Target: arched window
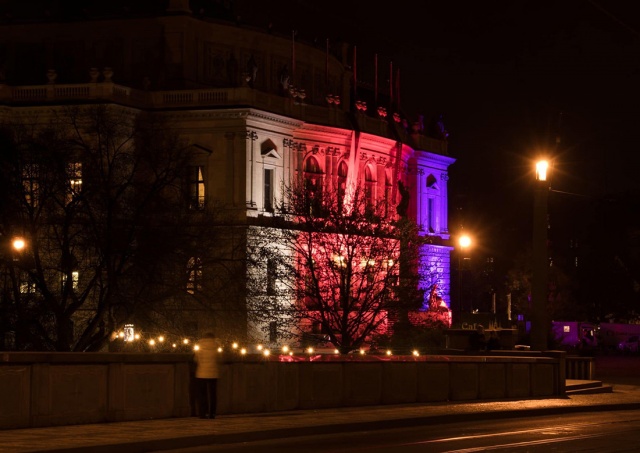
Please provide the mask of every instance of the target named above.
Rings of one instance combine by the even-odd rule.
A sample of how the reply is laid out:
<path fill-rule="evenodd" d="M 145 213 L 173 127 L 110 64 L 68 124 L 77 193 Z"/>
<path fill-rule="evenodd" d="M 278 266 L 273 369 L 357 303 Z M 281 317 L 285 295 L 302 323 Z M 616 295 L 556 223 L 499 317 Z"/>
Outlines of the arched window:
<path fill-rule="evenodd" d="M 305 173 L 317 174 L 321 174 L 322 172 L 320 168 L 319 164 L 316 158 L 312 156 L 310 157 L 309 157 L 305 163 L 305 165 L 304 169 Z"/>
<path fill-rule="evenodd" d="M 316 158 L 312 156 L 306 160 L 304 167 L 305 191 L 305 208 L 308 214 L 315 215 L 319 215 L 321 206 L 322 188 L 322 171 Z"/>
<path fill-rule="evenodd" d="M 436 229 L 436 218 L 437 216 L 436 211 L 437 207 L 436 198 L 436 194 L 438 190 L 437 179 L 433 174 L 429 174 L 426 180 L 426 185 L 429 190 L 427 190 L 426 205 L 425 219 L 426 223 L 426 227 L 429 233 L 435 233 Z"/>
<path fill-rule="evenodd" d="M 374 205 L 375 199 L 374 200 L 375 194 L 374 188 L 375 186 L 375 181 L 373 177 L 373 173 L 370 166 L 367 165 L 365 168 L 364 177 L 364 184 L 366 204 L 368 209 L 372 209 Z"/>
<path fill-rule="evenodd" d="M 338 167 L 338 182 L 337 186 L 338 206 L 341 211 L 343 203 L 346 192 L 346 190 L 348 167 L 347 165 L 343 160 Z"/>

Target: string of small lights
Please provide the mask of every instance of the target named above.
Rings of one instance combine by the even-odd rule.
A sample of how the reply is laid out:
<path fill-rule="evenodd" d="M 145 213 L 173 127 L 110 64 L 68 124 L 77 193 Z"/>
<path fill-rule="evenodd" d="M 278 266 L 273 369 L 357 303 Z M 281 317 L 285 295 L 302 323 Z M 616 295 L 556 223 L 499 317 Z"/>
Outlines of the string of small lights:
<path fill-rule="evenodd" d="M 130 345 L 146 345 L 147 352 L 161 352 L 174 351 L 178 352 L 199 351 L 199 346 L 196 339 L 184 338 L 171 340 L 165 335 L 154 335 L 146 338 L 138 332 L 134 332 L 131 325 L 127 325 L 124 329 L 112 335 L 112 341 L 121 342 L 125 350 Z M 279 346 L 272 349 L 261 344 L 249 345 L 242 345 L 238 342 L 233 342 L 226 346 L 219 346 L 218 353 L 229 352 L 236 356 L 260 355 L 266 358 L 275 356 L 281 360 L 283 356 L 303 358 L 308 358 L 320 356 L 341 356 L 338 349 L 329 350 L 325 349 L 318 350 L 312 347 L 296 349 L 288 345 Z M 391 349 L 372 352 L 361 348 L 353 353 L 360 356 L 370 355 L 390 357 L 394 355 Z M 412 356 L 417 357 L 421 355 L 418 348 L 411 351 Z"/>

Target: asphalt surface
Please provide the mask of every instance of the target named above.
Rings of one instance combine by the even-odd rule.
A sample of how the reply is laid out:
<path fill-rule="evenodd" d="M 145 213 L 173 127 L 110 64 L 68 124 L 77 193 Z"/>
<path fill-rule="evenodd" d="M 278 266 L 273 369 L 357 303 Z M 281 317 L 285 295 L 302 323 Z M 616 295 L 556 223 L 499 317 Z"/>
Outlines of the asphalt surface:
<path fill-rule="evenodd" d="M 7 430 L 0 431 L 0 452 L 117 452 L 121 453 L 165 450 L 214 444 L 233 443 L 286 437 L 335 433 L 349 431 L 416 426 L 427 423 L 431 424 L 513 417 L 544 415 L 578 412 L 640 409 L 640 358 L 633 358 L 633 368 L 626 362 L 613 361 L 613 366 L 596 373 L 596 378 L 613 386 L 613 391 L 605 393 L 571 395 L 560 398 L 524 400 L 508 400 L 460 403 L 421 403 L 401 405 L 311 410 L 235 415 L 223 415 L 211 420 L 194 417 L 83 425 Z M 566 381 L 568 385 L 577 381 Z"/>

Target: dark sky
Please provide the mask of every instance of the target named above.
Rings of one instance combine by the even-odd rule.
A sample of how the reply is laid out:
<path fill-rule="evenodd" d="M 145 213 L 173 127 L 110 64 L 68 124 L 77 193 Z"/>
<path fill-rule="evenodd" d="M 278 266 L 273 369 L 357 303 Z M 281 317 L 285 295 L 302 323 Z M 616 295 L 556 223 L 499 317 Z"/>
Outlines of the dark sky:
<path fill-rule="evenodd" d="M 426 120 L 441 113 L 450 134 L 449 153 L 458 160 L 450 169 L 451 233 L 457 232 L 460 222 L 455 218 L 456 208 L 463 205 L 465 229 L 476 230 L 485 242 L 495 241 L 507 229 L 522 229 L 526 237 L 531 211 L 532 159 L 545 150 L 553 156 L 552 188 L 587 196 L 640 188 L 640 13 L 638 1 L 594 0 L 395 1 L 382 3 L 358 0 L 324 1 L 282 0 L 275 2 L 235 1 L 241 19 L 273 24 L 274 29 L 285 34 L 297 29 L 300 39 L 342 39 L 357 46 L 359 79 L 367 79 L 365 67 L 373 68 L 373 54 L 378 54 L 379 68 L 388 67 L 389 60 L 401 71 L 401 107 L 411 119 L 422 113 Z M 379 79 L 389 77 L 380 70 Z M 556 150 L 557 136 L 562 140 Z"/>

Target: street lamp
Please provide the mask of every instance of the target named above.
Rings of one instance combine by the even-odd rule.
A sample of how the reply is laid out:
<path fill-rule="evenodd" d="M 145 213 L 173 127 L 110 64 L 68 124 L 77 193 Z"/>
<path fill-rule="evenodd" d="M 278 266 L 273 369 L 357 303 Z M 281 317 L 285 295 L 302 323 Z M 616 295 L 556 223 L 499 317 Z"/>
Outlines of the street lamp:
<path fill-rule="evenodd" d="M 462 283 L 462 268 L 461 261 L 462 255 L 464 250 L 471 246 L 471 239 L 468 235 L 464 234 L 459 237 L 458 243 L 461 249 L 458 253 L 458 294 L 459 302 L 458 306 L 460 311 L 460 316 L 463 311 Z"/>
<path fill-rule="evenodd" d="M 14 250 L 19 252 L 23 250 L 26 246 L 26 243 L 24 239 L 20 237 L 14 237 L 12 241 L 12 246 Z"/>
<path fill-rule="evenodd" d="M 545 159 L 536 163 L 536 178 L 534 192 L 533 235 L 532 243 L 533 247 L 532 280 L 532 293 L 531 342 L 530 346 L 532 350 L 542 351 L 547 349 L 548 328 L 547 324 L 546 305 L 548 285 L 548 252 L 547 248 L 548 208 L 548 200 L 549 186 L 547 178 L 548 163 Z"/>

